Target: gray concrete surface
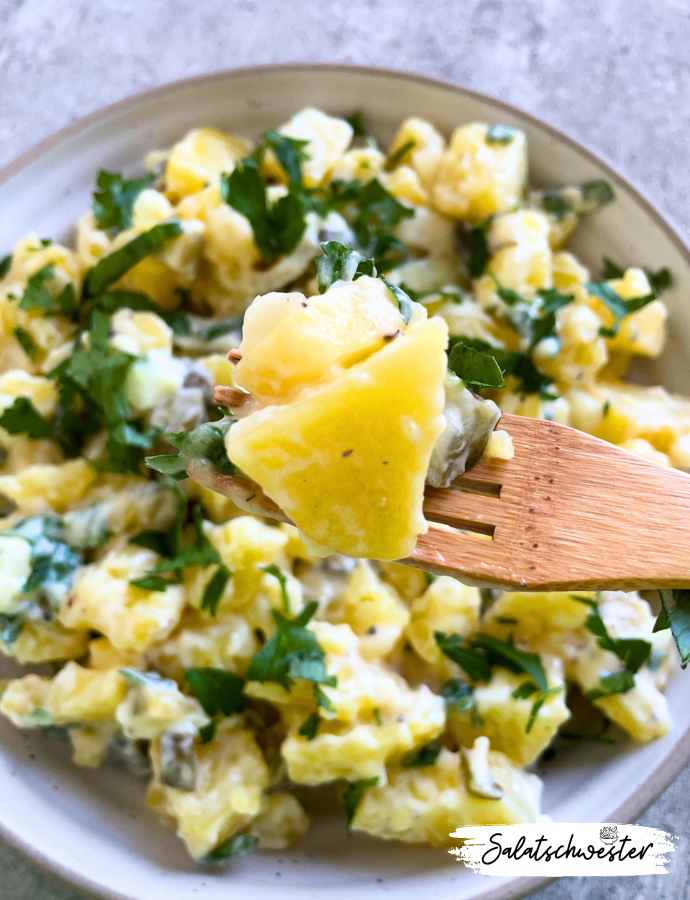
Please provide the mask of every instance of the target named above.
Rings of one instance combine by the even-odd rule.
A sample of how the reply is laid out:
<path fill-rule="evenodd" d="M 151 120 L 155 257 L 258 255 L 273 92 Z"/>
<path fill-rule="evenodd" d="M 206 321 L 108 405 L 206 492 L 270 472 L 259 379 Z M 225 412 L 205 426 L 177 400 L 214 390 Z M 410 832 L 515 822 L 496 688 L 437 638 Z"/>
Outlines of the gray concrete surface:
<path fill-rule="evenodd" d="M 690 234 L 690 51 L 690 0 L 435 0 L 339 0 L 80 0 L 0 0 L 0 165 L 75 118 L 129 94 L 180 77 L 226 67 L 280 61 L 342 61 L 401 68 L 446 78 L 516 103 L 603 152 Z M 670 875 L 621 879 L 567 878 L 538 894 L 540 900 L 678 900 L 688 897 L 690 773 L 687 769 L 641 820 L 682 836 Z M 6 847 L 0 845 L 0 900 L 77 900 L 77 894 L 44 875 Z"/>

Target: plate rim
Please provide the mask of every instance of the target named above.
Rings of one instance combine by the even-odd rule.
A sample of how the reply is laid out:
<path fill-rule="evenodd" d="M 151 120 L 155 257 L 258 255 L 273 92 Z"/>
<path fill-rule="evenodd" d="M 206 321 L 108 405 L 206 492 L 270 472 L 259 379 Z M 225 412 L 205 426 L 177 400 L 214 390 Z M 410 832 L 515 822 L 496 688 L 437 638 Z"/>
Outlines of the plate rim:
<path fill-rule="evenodd" d="M 375 77 L 383 75 L 457 93 L 526 119 L 531 124 L 565 144 L 605 172 L 610 179 L 624 188 L 671 241 L 690 269 L 690 245 L 673 219 L 613 165 L 609 159 L 564 131 L 515 104 L 502 100 L 491 94 L 444 79 L 407 70 L 350 63 L 284 62 L 226 68 L 174 80 L 126 96 L 78 118 L 31 146 L 0 169 L 0 186 L 52 149 L 91 126 L 107 121 L 111 116 L 187 88 L 254 74 L 297 72 L 354 72 Z M 657 768 L 611 816 L 611 821 L 628 824 L 638 819 L 677 777 L 690 761 L 690 726 L 681 736 L 662 767 Z M 25 856 L 43 872 L 97 900 L 137 900 L 133 896 L 103 886 L 52 859 L 0 823 L 0 838 L 14 850 Z M 519 900 L 560 879 L 546 876 L 516 877 L 503 884 L 474 895 L 473 900 Z M 452 888 L 447 897 L 451 900 Z"/>

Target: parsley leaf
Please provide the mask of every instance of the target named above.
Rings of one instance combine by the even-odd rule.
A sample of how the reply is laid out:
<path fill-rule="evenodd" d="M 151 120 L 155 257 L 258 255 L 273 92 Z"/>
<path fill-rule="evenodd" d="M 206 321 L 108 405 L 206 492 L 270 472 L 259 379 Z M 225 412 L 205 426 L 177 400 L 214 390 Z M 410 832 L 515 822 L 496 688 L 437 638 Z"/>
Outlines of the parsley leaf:
<path fill-rule="evenodd" d="M 99 228 L 108 229 L 126 230 L 132 226 L 132 213 L 134 204 L 139 194 L 155 180 L 155 175 L 149 174 L 139 179 L 125 180 L 120 173 L 113 173 L 101 170 L 97 177 L 96 184 L 99 190 L 94 192 L 92 206 L 94 217 Z"/>
<path fill-rule="evenodd" d="M 191 565 L 199 565 L 205 567 L 214 563 L 221 564 L 222 562 L 220 555 L 206 535 L 203 529 L 203 520 L 200 507 L 196 507 L 194 511 L 194 522 L 196 530 L 196 537 L 193 543 L 186 549 L 170 557 L 164 559 L 148 574 L 158 574 L 176 570 Z"/>
<path fill-rule="evenodd" d="M 360 253 L 341 243 L 334 241 L 330 241 L 321 244 L 323 255 L 316 258 L 316 265 L 319 293 L 323 294 L 332 284 L 338 281 L 351 282 L 364 275 L 376 277 L 377 271 L 373 259 L 368 259 Z"/>
<path fill-rule="evenodd" d="M 380 277 L 397 302 L 402 317 L 405 324 L 409 324 L 413 312 L 412 305 L 412 301 L 403 289 L 387 280 L 381 273 Z"/>
<path fill-rule="evenodd" d="M 355 111 L 345 119 L 352 128 L 353 130 L 353 137 L 366 137 L 368 133 L 364 125 L 361 111 Z"/>
<path fill-rule="evenodd" d="M 470 277 L 475 279 L 481 277 L 485 270 L 490 257 L 486 227 L 480 226 L 476 226 L 471 229 L 469 235 L 470 250 L 467 264 Z"/>
<path fill-rule="evenodd" d="M 38 347 L 29 331 L 21 326 L 16 326 L 13 333 L 16 339 L 33 363 L 36 361 L 38 353 Z"/>
<path fill-rule="evenodd" d="M 195 696 L 206 713 L 212 717 L 221 714 L 225 716 L 229 716 L 242 711 L 246 705 L 246 698 L 243 692 L 245 681 L 242 677 L 232 672 L 217 668 L 210 668 L 197 667 L 185 669 L 185 678 Z"/>
<path fill-rule="evenodd" d="M 673 278 L 672 274 L 668 268 L 664 267 L 655 272 L 646 268 L 644 270 L 650 284 L 651 290 L 656 296 L 673 286 Z"/>
<path fill-rule="evenodd" d="M 516 129 L 501 125 L 494 125 L 487 130 L 485 137 L 486 144 L 493 145 L 507 146 L 512 143 L 517 133 Z"/>
<path fill-rule="evenodd" d="M 0 280 L 4 279 L 11 267 L 13 258 L 13 254 L 9 254 L 0 260 Z"/>
<path fill-rule="evenodd" d="M 636 638 L 628 638 L 614 639 L 608 634 L 605 623 L 598 610 L 598 606 L 595 600 L 577 595 L 570 595 L 572 599 L 589 606 L 592 611 L 587 617 L 584 627 L 597 638 L 597 644 L 600 648 L 612 652 L 622 660 L 629 671 L 636 673 L 649 657 L 652 647 L 651 643 L 645 640 Z"/>
<path fill-rule="evenodd" d="M 262 134 L 266 146 L 271 148 L 289 179 L 290 186 L 298 189 L 302 187 L 302 174 L 301 167 L 302 161 L 311 158 L 303 151 L 310 141 L 295 139 L 281 134 L 273 129 Z"/>
<path fill-rule="evenodd" d="M 222 595 L 233 573 L 226 565 L 221 564 L 206 586 L 202 598 L 201 609 L 207 611 L 215 618 L 219 602 Z"/>
<path fill-rule="evenodd" d="M 598 179 L 583 183 L 580 186 L 584 203 L 593 210 L 599 209 L 615 199 L 615 193 L 609 183 L 602 179 Z"/>
<path fill-rule="evenodd" d="M 561 692 L 562 686 L 560 685 L 549 689 L 540 691 L 532 706 L 525 728 L 525 733 L 530 733 L 540 709 L 543 704 L 549 696 L 554 696 Z"/>
<path fill-rule="evenodd" d="M 519 685 L 510 695 L 515 699 L 525 699 L 529 697 L 534 693 L 539 690 L 533 682 L 528 681 Z"/>
<path fill-rule="evenodd" d="M 14 401 L 12 405 L 6 408 L 0 417 L 0 424 L 9 434 L 26 434 L 29 438 L 36 439 L 51 437 L 53 433 L 53 426 L 40 415 L 29 398 L 20 395 Z"/>
<path fill-rule="evenodd" d="M 586 693 L 586 698 L 591 701 L 607 696 L 619 693 L 625 693 L 635 687 L 635 682 L 634 675 L 628 668 L 621 671 L 600 677 L 600 688 L 591 690 Z"/>
<path fill-rule="evenodd" d="M 504 642 L 487 634 L 479 633 L 472 637 L 472 645 L 483 648 L 488 654 L 491 665 L 500 665 L 514 672 L 522 671 L 529 675 L 542 691 L 548 690 L 547 676 L 540 658 L 537 653 L 521 650 L 515 647 L 512 642 Z"/>
<path fill-rule="evenodd" d="M 602 276 L 603 280 L 612 280 L 622 278 L 624 275 L 624 270 L 620 267 L 608 257 L 603 257 L 603 263 Z"/>
<path fill-rule="evenodd" d="M 305 627 L 318 608 L 318 603 L 313 601 L 308 603 L 297 617 L 288 619 L 276 610 L 271 611 L 277 628 L 271 638 L 254 654 L 247 671 L 247 679 L 251 681 L 277 682 L 288 690 L 297 678 L 331 686 L 335 686 L 335 678 L 326 674 L 325 654 L 314 633 Z"/>
<path fill-rule="evenodd" d="M 45 283 L 53 278 L 55 268 L 49 263 L 29 278 L 18 308 L 24 310 L 42 309 L 48 315 L 62 315 L 71 316 L 76 313 L 78 306 L 73 284 L 68 283 L 58 295 L 54 297 L 45 287 Z"/>
<path fill-rule="evenodd" d="M 27 611 L 17 612 L 19 613 L 10 614 L 4 613 L 0 615 L 0 639 L 8 650 L 12 650 L 22 631 L 26 620 Z"/>
<path fill-rule="evenodd" d="M 307 717 L 298 730 L 298 733 L 309 741 L 313 740 L 316 736 L 319 724 L 321 720 L 319 714 L 315 711 Z"/>
<path fill-rule="evenodd" d="M 690 590 L 675 589 L 673 590 L 663 590 L 659 592 L 662 603 L 662 614 L 664 613 L 668 624 L 664 627 L 670 627 L 671 631 L 680 655 L 681 667 L 685 668 L 690 660 Z M 661 614 L 654 630 L 661 630 L 664 623 Z"/>
<path fill-rule="evenodd" d="M 176 454 L 168 454 L 144 458 L 148 467 L 179 481 L 187 478 L 186 467 L 191 460 L 197 458 L 209 460 L 219 473 L 231 475 L 239 471 L 228 458 L 225 446 L 225 435 L 231 423 L 205 423 L 189 432 L 166 433 L 166 439 L 180 452 Z"/>
<path fill-rule="evenodd" d="M 443 653 L 454 662 L 461 666 L 471 679 L 476 680 L 489 681 L 491 674 L 491 669 L 486 652 L 479 648 L 473 647 L 466 638 L 456 634 L 448 635 L 439 631 L 435 631 L 434 636 L 437 644 Z"/>
<path fill-rule="evenodd" d="M 493 356 L 505 375 L 513 376 L 519 380 L 516 386 L 517 392 L 525 394 L 538 394 L 545 399 L 555 399 L 554 395 L 547 393 L 546 388 L 553 383 L 554 379 L 538 370 L 530 357 L 524 353 L 497 348 L 483 340 L 466 336 L 452 337 L 449 342 L 449 351 L 458 343 L 469 346 Z"/>
<path fill-rule="evenodd" d="M 270 264 L 279 256 L 291 253 L 299 243 L 306 227 L 304 216 L 304 205 L 298 194 L 291 192 L 281 198 L 269 207 L 264 182 L 259 172 L 258 163 L 254 160 L 248 158 L 235 168 L 232 173 L 221 175 L 221 195 L 223 200 L 247 218 L 252 228 L 255 242 L 265 261 Z"/>
<path fill-rule="evenodd" d="M 402 144 L 395 152 L 388 157 L 384 167 L 386 172 L 394 169 L 410 151 L 416 147 L 416 140 L 410 139 Z"/>
<path fill-rule="evenodd" d="M 377 179 L 373 179 L 362 186 L 355 182 L 354 192 L 358 209 L 352 225 L 355 236 L 360 246 L 364 248 L 368 247 L 377 236 L 385 232 L 389 232 L 404 219 L 414 217 L 414 210 L 402 204 L 391 195 Z"/>
<path fill-rule="evenodd" d="M 634 312 L 639 310 L 656 299 L 656 295 L 652 293 L 627 300 L 623 298 L 606 282 L 589 282 L 587 286 L 588 291 L 602 302 L 614 314 L 614 323 L 609 327 L 601 326 L 600 335 L 611 338 L 616 335 L 622 319 Z"/>
<path fill-rule="evenodd" d="M 271 575 L 277 579 L 280 585 L 283 610 L 286 615 L 291 615 L 289 595 L 287 588 L 287 578 L 285 574 L 278 566 L 274 564 L 261 567 L 261 571 Z"/>
<path fill-rule="evenodd" d="M 440 693 L 444 699 L 447 709 L 454 709 L 459 713 L 476 710 L 476 705 L 473 688 L 471 684 L 463 679 L 458 677 L 449 679 L 441 688 Z"/>
<path fill-rule="evenodd" d="M 442 745 L 437 742 L 432 742 L 420 748 L 418 752 L 411 757 L 402 762 L 403 768 L 420 768 L 430 766 L 435 764 L 442 749 Z"/>
<path fill-rule="evenodd" d="M 558 189 L 554 187 L 549 187 L 542 193 L 541 204 L 543 209 L 559 221 L 561 221 L 571 210 L 571 205 L 562 195 Z"/>
<path fill-rule="evenodd" d="M 183 231 L 181 224 L 177 220 L 156 225 L 136 237 L 119 249 L 101 259 L 87 274 L 84 281 L 84 294 L 89 297 L 96 297 L 104 293 L 114 283 L 145 258 L 158 250 L 170 240 L 181 235 Z"/>
<path fill-rule="evenodd" d="M 461 379 L 467 386 L 491 388 L 502 388 L 506 386 L 500 366 L 494 356 L 476 349 L 461 342 L 456 342 L 449 352 L 448 368 Z"/>
<path fill-rule="evenodd" d="M 256 848 L 259 841 L 258 837 L 249 833 L 242 833 L 233 835 L 202 858 L 201 862 L 215 862 L 224 860 L 230 858 L 241 858 L 246 857 L 252 853 Z"/>
<path fill-rule="evenodd" d="M 348 829 L 352 821 L 366 789 L 378 783 L 378 777 L 363 779 L 350 783 L 344 793 L 342 799 L 346 812 Z"/>

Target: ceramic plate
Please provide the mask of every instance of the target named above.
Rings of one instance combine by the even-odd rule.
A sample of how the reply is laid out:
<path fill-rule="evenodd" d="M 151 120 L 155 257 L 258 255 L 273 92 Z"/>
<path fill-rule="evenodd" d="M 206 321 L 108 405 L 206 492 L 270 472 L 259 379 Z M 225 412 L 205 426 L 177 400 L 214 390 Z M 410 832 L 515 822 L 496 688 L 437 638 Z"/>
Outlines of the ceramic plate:
<path fill-rule="evenodd" d="M 71 226 L 90 203 L 95 174 L 101 168 L 136 174 L 146 151 L 171 145 L 189 128 L 208 124 L 251 137 L 284 121 L 306 104 L 343 116 L 360 109 L 385 145 L 406 115 L 423 115 L 448 135 L 457 124 L 478 120 L 517 126 L 527 132 L 532 182 L 541 186 L 604 177 L 614 185 L 618 200 L 582 226 L 571 246 L 597 272 L 603 254 L 623 263 L 672 268 L 676 287 L 663 296 L 671 310 L 669 346 L 663 358 L 639 377 L 690 394 L 690 307 L 681 301 L 690 294 L 690 252 L 663 217 L 607 164 L 559 132 L 512 107 L 478 93 L 417 76 L 363 68 L 297 65 L 232 71 L 186 80 L 133 97 L 80 120 L 37 146 L 0 173 L 0 257 L 28 232 L 69 241 Z M 95 771 L 71 766 L 67 746 L 44 740 L 41 734 L 17 731 L 4 720 L 0 722 L 0 834 L 39 863 L 85 892 L 112 899 L 220 900 L 234 895 L 246 900 L 303 900 L 328 893 L 329 899 L 380 897 L 434 900 L 509 900 L 546 885 L 546 879 L 499 879 L 471 874 L 441 850 L 385 842 L 345 833 L 343 816 L 325 812 L 319 795 L 306 795 L 314 821 L 307 838 L 296 848 L 280 853 L 260 853 L 225 867 L 204 868 L 190 861 L 180 841 L 143 804 L 144 784 L 112 767 Z M 629 821 L 637 817 L 676 776 L 690 757 L 690 709 L 687 676 L 679 672 L 666 691 L 675 726 L 664 739 L 645 746 L 622 741 L 615 746 L 579 743 L 564 748 L 538 770 L 545 781 L 544 810 L 556 820 L 571 822 Z M 10 664 L 0 662 L 0 677 L 12 674 Z"/>

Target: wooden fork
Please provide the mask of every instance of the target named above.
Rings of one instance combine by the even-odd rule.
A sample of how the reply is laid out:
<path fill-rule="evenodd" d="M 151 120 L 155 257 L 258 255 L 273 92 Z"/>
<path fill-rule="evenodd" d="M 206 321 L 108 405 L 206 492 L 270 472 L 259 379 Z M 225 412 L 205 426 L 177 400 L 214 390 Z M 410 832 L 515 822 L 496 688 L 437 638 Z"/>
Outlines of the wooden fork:
<path fill-rule="evenodd" d="M 426 488 L 423 510 L 430 530 L 419 537 L 412 556 L 402 562 L 439 574 L 453 575 L 473 585 L 528 591 L 677 588 L 690 588 L 690 475 L 647 460 L 604 441 L 562 424 L 504 414 L 497 427 L 512 436 L 515 457 L 507 461 L 484 458 L 446 489 Z M 243 477 L 218 475 L 207 462 L 196 461 L 187 469 L 190 477 L 227 496 L 248 510 L 289 522 L 284 513 L 251 481 Z"/>

